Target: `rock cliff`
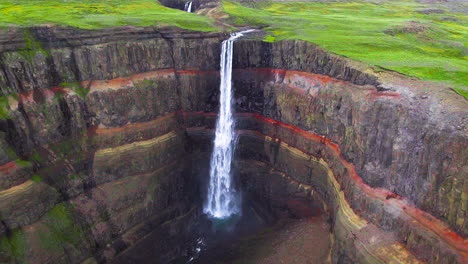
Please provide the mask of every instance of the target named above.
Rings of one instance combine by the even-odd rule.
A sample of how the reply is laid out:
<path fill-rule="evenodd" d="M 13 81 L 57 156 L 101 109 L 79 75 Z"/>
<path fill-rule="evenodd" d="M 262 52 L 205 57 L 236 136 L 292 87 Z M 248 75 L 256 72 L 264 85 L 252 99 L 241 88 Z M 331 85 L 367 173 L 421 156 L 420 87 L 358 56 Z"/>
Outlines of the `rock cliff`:
<path fill-rule="evenodd" d="M 196 33 L 170 29 L 124 28 L 90 31 L 51 27 L 41 27 L 26 30 L 10 29 L 0 33 L 0 146 L 0 261 L 22 263 L 79 263 L 104 262 L 127 263 L 136 254 L 145 254 L 139 246 L 148 240 L 169 242 L 154 244 L 160 261 L 165 263 L 182 252 L 174 235 L 190 233 L 199 208 L 204 179 L 201 160 L 209 154 L 217 108 L 220 43 L 227 35 L 219 33 Z M 336 263 L 376 263 L 399 262 L 463 263 L 467 256 L 467 198 L 466 182 L 468 166 L 467 101 L 436 86 L 392 74 L 377 74 L 363 66 L 301 41 L 264 42 L 257 40 L 246 40 L 235 43 L 234 79 L 239 141 L 236 159 L 236 177 L 247 191 L 275 211 L 287 208 L 297 199 L 307 199 L 319 210 L 325 210 L 333 223 L 334 247 L 332 260 Z"/>

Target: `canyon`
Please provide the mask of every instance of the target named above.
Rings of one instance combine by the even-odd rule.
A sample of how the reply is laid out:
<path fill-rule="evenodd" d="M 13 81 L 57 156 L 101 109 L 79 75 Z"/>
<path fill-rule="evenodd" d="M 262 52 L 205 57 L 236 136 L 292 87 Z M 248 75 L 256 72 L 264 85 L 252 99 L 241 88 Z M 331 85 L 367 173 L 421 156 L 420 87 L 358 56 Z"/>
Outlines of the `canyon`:
<path fill-rule="evenodd" d="M 0 71 L 0 221 L 0 263 L 131 263 L 132 256 L 142 254 L 142 244 L 152 243 L 154 262 L 166 263 L 183 253 L 182 242 L 196 227 L 206 186 L 219 102 L 219 73 L 221 42 L 229 37 L 224 33 L 197 33 L 178 29 L 124 27 L 90 31 L 50 26 L 27 29 L 34 40 L 35 50 L 26 42 L 24 29 L 0 29 L 1 66 Z M 331 258 L 332 263 L 466 263 L 468 256 L 467 190 L 468 158 L 468 102 L 450 90 L 391 72 L 377 72 L 361 64 L 330 53 L 308 42 L 291 40 L 268 43 L 255 36 L 234 42 L 233 69 L 234 105 L 238 140 L 234 158 L 233 175 L 241 188 L 275 215 L 294 210 L 304 202 L 327 215 L 331 228 L 332 243 Z"/>

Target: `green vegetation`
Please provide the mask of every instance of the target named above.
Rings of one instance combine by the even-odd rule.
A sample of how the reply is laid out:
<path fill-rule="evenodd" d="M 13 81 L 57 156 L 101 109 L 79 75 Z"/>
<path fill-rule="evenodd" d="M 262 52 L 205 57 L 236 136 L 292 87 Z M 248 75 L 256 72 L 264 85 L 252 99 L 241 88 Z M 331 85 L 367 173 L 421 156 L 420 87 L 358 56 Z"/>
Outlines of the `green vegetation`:
<path fill-rule="evenodd" d="M 10 111 L 8 97 L 6 96 L 0 96 L 0 120 L 4 119 L 8 119 L 9 117 L 9 113 Z"/>
<path fill-rule="evenodd" d="M 16 160 L 15 160 L 18 166 L 21 167 L 28 167 L 32 166 L 32 163 L 30 161 L 18 159 Z"/>
<path fill-rule="evenodd" d="M 87 29 L 96 29 L 109 27 L 133 25 L 134 26 L 174 26 L 190 30 L 205 31 L 211 31 L 215 30 L 210 19 L 178 10 L 165 7 L 154 0 L 105 0 L 101 1 L 89 0 L 2 0 L 0 3 L 0 27 L 5 27 L 13 25 L 26 26 L 30 26 L 46 24 L 52 24 L 68 26 Z"/>
<path fill-rule="evenodd" d="M 38 150 L 33 150 L 33 154 L 31 155 L 30 160 L 35 162 L 40 163 L 44 161 L 44 159 L 41 154 L 36 151 Z"/>
<path fill-rule="evenodd" d="M 15 262 L 21 262 L 24 258 L 27 248 L 27 243 L 26 238 L 24 232 L 20 229 L 14 229 L 10 235 L 1 237 L 0 242 L 0 256 L 7 256 L 12 259 L 8 261 Z"/>
<path fill-rule="evenodd" d="M 157 80 L 150 80 L 146 79 L 144 80 L 143 80 L 134 84 L 137 89 L 146 91 L 150 91 L 157 88 L 158 87 L 158 83 Z M 144 93 L 141 95 L 145 96 L 145 93 Z"/>
<path fill-rule="evenodd" d="M 30 30 L 25 30 L 23 34 L 24 34 L 25 48 L 19 50 L 19 54 L 26 60 L 31 64 L 33 60 L 36 55 L 36 54 L 40 53 L 44 55 L 45 56 L 49 56 L 49 53 L 45 50 L 42 47 L 39 42 L 37 42 L 33 36 L 29 31 Z"/>
<path fill-rule="evenodd" d="M 454 88 L 455 91 L 467 99 L 468 99 L 468 91 L 465 87 L 465 89 L 461 88 Z"/>
<path fill-rule="evenodd" d="M 33 182 L 41 182 L 43 181 L 42 177 L 36 174 L 32 176 L 31 179 Z"/>
<path fill-rule="evenodd" d="M 84 176 L 79 174 L 73 173 L 74 174 L 70 174 L 69 173 L 68 178 L 72 180 L 83 179 L 84 177 Z"/>
<path fill-rule="evenodd" d="M 67 204 L 63 203 L 55 206 L 43 219 L 48 230 L 40 233 L 41 244 L 44 249 L 61 252 L 65 246 L 75 249 L 82 247 L 82 244 L 86 239 L 82 226 L 74 222 L 71 212 L 71 207 Z"/>
<path fill-rule="evenodd" d="M 68 160 L 72 159 L 75 162 L 81 161 L 86 155 L 82 146 L 86 146 L 87 137 L 77 136 L 76 137 L 72 137 L 61 141 L 55 144 L 50 145 L 50 149 L 51 149 L 58 159 L 63 160 L 68 159 Z"/>
<path fill-rule="evenodd" d="M 79 96 L 84 100 L 86 99 L 86 97 L 90 91 L 90 87 L 83 87 L 80 82 L 63 82 L 65 83 L 61 83 L 60 86 L 70 88 Z"/>
<path fill-rule="evenodd" d="M 467 59 L 468 21 L 467 15 L 447 12 L 424 14 L 418 10 L 429 7 L 410 0 L 392 1 L 366 2 L 362 1 L 334 2 L 288 2 L 266 3 L 251 7 L 247 7 L 235 2 L 227 1 L 223 2 L 224 9 L 238 25 L 252 25 L 265 26 L 270 35 L 266 37 L 265 41 L 276 41 L 286 39 L 298 39 L 312 42 L 332 52 L 370 64 L 377 69 L 381 68 L 395 71 L 422 79 L 445 82 L 468 99 L 468 63 Z"/>
<path fill-rule="evenodd" d="M 18 157 L 16 153 L 13 148 L 12 148 L 8 146 L 7 148 L 6 146 L 6 152 L 9 158 L 10 157 L 12 159 L 18 159 Z"/>

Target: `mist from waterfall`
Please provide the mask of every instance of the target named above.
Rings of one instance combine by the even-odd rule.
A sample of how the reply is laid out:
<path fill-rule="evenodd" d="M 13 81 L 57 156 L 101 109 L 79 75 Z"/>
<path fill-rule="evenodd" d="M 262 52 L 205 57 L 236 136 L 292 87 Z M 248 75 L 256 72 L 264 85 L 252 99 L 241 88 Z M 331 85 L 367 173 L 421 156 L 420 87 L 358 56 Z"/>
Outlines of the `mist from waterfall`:
<path fill-rule="evenodd" d="M 185 4 L 184 11 L 189 12 L 191 13 L 192 11 L 192 1 L 188 2 Z"/>
<path fill-rule="evenodd" d="M 220 107 L 216 127 L 214 146 L 210 163 L 210 177 L 207 200 L 204 209 L 205 213 L 215 218 L 227 218 L 240 212 L 240 198 L 235 189 L 232 183 L 231 166 L 235 145 L 234 120 L 232 113 L 232 68 L 233 46 L 234 41 L 245 34 L 255 30 L 247 30 L 231 34 L 230 38 L 222 42 L 220 70 Z"/>

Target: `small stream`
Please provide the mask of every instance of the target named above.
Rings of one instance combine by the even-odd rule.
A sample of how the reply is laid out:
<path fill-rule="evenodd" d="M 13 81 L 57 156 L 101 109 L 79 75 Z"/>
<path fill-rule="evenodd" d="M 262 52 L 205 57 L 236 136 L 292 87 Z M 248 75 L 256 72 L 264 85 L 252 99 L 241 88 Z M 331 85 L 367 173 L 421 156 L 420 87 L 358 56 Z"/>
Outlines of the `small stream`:
<path fill-rule="evenodd" d="M 192 3 L 194 2 L 190 1 L 186 3 L 184 7 L 184 11 L 191 13 L 192 11 Z"/>

